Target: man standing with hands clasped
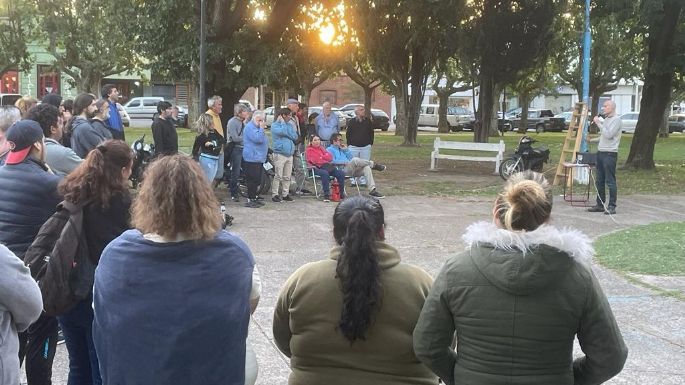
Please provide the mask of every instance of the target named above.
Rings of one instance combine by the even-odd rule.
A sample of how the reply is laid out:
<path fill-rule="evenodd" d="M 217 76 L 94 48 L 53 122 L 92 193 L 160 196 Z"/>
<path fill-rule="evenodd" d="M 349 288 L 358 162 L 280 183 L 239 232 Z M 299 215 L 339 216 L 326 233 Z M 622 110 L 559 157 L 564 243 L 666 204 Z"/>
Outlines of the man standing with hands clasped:
<path fill-rule="evenodd" d="M 597 169 L 596 182 L 597 196 L 596 205 L 588 209 L 589 212 L 603 212 L 608 215 L 612 215 L 616 213 L 617 190 L 616 175 L 617 155 L 621 137 L 621 119 L 615 114 L 616 106 L 615 102 L 611 100 L 606 100 L 603 105 L 604 118 L 597 116 L 593 118 L 593 122 L 597 125 L 600 131 L 597 158 Z M 605 190 L 605 183 L 609 190 L 609 200 L 607 205 Z"/>

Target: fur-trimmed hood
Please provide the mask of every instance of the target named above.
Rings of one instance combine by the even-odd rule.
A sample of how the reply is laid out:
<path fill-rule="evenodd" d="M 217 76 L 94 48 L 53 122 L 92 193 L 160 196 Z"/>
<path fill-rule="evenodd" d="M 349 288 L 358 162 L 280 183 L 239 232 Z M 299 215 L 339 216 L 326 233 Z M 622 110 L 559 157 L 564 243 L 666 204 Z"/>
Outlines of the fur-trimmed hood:
<path fill-rule="evenodd" d="M 590 260 L 594 253 L 591 240 L 581 232 L 571 229 L 559 229 L 550 225 L 543 225 L 533 231 L 527 232 L 523 231 L 517 232 L 499 228 L 492 223 L 478 222 L 468 226 L 463 238 L 473 261 L 482 274 L 494 285 L 513 294 L 526 294 L 547 286 L 564 277 L 577 262 L 585 263 Z"/>

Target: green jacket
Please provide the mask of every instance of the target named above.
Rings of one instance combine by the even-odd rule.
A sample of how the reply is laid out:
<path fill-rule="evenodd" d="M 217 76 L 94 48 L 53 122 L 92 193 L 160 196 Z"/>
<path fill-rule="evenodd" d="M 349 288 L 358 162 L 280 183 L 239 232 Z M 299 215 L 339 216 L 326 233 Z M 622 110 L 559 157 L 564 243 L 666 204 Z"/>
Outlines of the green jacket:
<path fill-rule="evenodd" d="M 377 246 L 380 255 L 381 283 L 384 291 L 380 308 L 375 315 L 373 324 L 367 332 L 365 340 L 357 340 L 352 344 L 337 331 L 342 305 L 342 294 L 335 270 L 341 247 L 332 248 L 330 259 L 307 264 L 298 269 L 287 281 L 278 299 L 274 314 L 273 331 L 275 342 L 279 349 L 290 358 L 292 372 L 289 378 L 289 385 L 410 385 L 429 385 L 438 383 L 437 377 L 413 355 L 412 333 L 433 279 L 420 268 L 402 263 L 397 250 L 383 242 L 378 242 Z"/>
<path fill-rule="evenodd" d="M 512 232 L 497 228 L 493 224 L 482 222 L 469 227 L 464 237 L 468 247 L 466 251 L 448 260 L 440 272 L 428 297 L 414 332 L 414 347 L 417 356 L 447 384 L 490 385 L 544 385 L 599 384 L 619 373 L 627 357 L 627 349 L 606 298 L 588 263 L 594 252 L 590 241 L 585 235 L 573 230 L 559 230 L 546 224 L 531 232 Z M 573 360 L 573 345 L 576 335 L 585 356 Z M 451 347 L 456 330 L 456 352 Z"/>

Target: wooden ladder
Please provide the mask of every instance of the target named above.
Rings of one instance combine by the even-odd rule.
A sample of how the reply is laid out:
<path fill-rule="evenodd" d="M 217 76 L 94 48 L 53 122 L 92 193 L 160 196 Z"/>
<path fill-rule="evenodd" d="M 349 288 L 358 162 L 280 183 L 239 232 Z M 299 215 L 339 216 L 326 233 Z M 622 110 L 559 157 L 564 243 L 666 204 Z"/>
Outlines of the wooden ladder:
<path fill-rule="evenodd" d="M 576 159 L 576 155 L 580 149 L 582 139 L 582 135 L 588 115 L 588 106 L 583 102 L 579 102 L 575 104 L 570 124 L 562 147 L 560 159 L 557 168 L 554 180 L 553 185 L 559 185 L 563 179 L 568 186 L 573 180 L 566 180 L 565 174 L 564 163 L 574 163 Z"/>

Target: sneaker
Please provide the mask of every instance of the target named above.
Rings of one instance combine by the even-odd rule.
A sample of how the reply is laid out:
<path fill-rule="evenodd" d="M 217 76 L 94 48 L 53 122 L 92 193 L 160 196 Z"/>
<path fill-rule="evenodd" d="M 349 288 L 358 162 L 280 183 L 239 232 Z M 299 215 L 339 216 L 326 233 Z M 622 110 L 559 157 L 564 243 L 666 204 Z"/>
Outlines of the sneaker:
<path fill-rule="evenodd" d="M 311 194 L 312 192 L 310 190 L 303 188 L 299 191 L 303 194 Z"/>
<path fill-rule="evenodd" d="M 330 202 L 330 197 L 327 195 L 326 194 L 323 198 L 323 202 Z"/>
<path fill-rule="evenodd" d="M 240 202 L 240 200 L 239 196 L 232 196 L 231 199 L 234 202 Z"/>
<path fill-rule="evenodd" d="M 373 190 L 369 192 L 369 196 L 371 196 L 380 199 L 380 198 L 384 198 L 385 196 L 379 192 L 374 188 Z"/>
<path fill-rule="evenodd" d="M 599 205 L 595 205 L 587 209 L 588 212 L 603 212 L 605 211 L 604 207 Z"/>
<path fill-rule="evenodd" d="M 291 195 L 286 195 L 286 196 L 281 198 L 283 202 L 284 201 L 290 202 L 294 201 L 292 197 L 289 196 Z"/>
<path fill-rule="evenodd" d="M 374 163 L 374 166 L 372 168 L 373 170 L 380 171 L 384 171 L 388 168 L 384 165 L 379 163 Z"/>
<path fill-rule="evenodd" d="M 604 211 L 604 214 L 607 215 L 612 215 L 616 214 L 616 210 L 615 207 L 608 207 L 606 211 Z"/>
<path fill-rule="evenodd" d="M 258 195 L 255 199 L 256 201 L 260 201 L 264 200 L 264 197 Z"/>
<path fill-rule="evenodd" d="M 262 207 L 262 205 L 255 201 L 251 201 L 247 200 L 249 201 L 243 206 L 250 208 L 258 208 Z"/>
<path fill-rule="evenodd" d="M 282 200 L 280 196 L 273 196 L 272 199 L 272 201 L 276 203 L 280 203 Z"/>

